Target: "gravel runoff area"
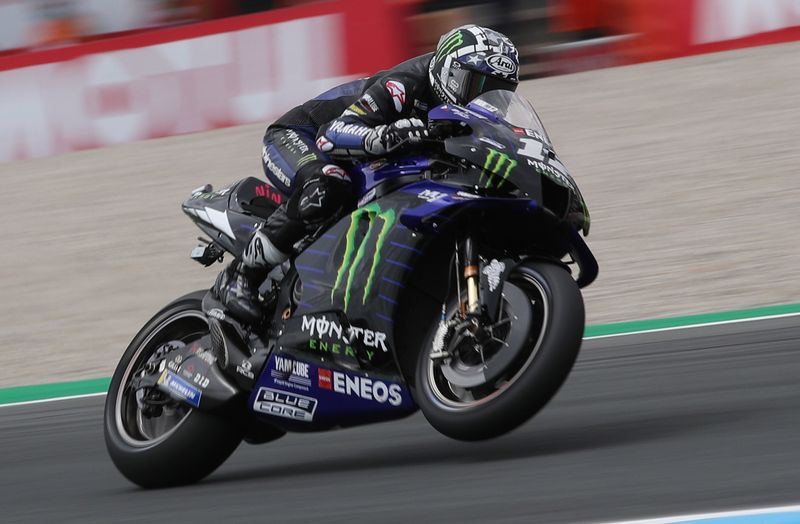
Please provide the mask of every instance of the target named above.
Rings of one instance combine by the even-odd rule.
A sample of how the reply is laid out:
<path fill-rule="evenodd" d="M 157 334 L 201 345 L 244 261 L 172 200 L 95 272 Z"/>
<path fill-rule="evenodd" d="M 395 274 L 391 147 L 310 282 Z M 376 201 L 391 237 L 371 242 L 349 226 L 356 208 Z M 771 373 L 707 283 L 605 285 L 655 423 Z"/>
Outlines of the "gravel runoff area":
<path fill-rule="evenodd" d="M 589 242 L 601 264 L 600 278 L 585 293 L 590 324 L 723 310 L 799 301 L 800 230 L 796 216 L 800 188 L 800 43 L 792 43 L 524 82 L 519 90 L 535 103 L 563 159 L 579 181 L 592 212 L 593 224 Z M 221 266 L 205 269 L 187 258 L 199 232 L 179 209 L 190 190 L 207 182 L 220 185 L 248 175 L 261 176 L 260 143 L 264 125 L 260 124 L 1 165 L 0 172 L 8 197 L 0 209 L 4 230 L 0 282 L 5 306 L 0 331 L 0 387 L 104 376 L 108 376 L 131 337 L 158 308 L 183 293 L 210 285 Z"/>

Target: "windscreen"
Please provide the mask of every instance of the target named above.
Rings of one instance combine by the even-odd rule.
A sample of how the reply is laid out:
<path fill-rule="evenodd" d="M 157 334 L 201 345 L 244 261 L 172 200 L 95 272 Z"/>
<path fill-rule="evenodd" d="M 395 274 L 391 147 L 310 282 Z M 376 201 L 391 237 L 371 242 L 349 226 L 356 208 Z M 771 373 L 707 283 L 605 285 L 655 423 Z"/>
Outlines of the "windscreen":
<path fill-rule="evenodd" d="M 468 104 L 469 108 L 481 112 L 491 112 L 510 125 L 515 127 L 533 130 L 538 132 L 550 142 L 549 136 L 530 102 L 514 92 L 505 90 L 495 90 L 483 94 Z"/>

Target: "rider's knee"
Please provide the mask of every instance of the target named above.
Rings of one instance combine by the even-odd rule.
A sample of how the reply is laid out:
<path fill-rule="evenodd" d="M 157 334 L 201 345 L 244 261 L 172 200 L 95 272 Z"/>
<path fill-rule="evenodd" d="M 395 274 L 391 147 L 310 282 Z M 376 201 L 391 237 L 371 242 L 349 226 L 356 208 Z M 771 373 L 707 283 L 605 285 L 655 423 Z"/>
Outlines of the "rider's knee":
<path fill-rule="evenodd" d="M 353 198 L 351 180 L 345 171 L 337 165 L 319 162 L 314 165 L 305 166 L 297 174 L 296 183 L 298 188 L 293 195 L 290 207 L 296 217 L 309 224 L 322 222 L 340 213 L 351 204 Z"/>

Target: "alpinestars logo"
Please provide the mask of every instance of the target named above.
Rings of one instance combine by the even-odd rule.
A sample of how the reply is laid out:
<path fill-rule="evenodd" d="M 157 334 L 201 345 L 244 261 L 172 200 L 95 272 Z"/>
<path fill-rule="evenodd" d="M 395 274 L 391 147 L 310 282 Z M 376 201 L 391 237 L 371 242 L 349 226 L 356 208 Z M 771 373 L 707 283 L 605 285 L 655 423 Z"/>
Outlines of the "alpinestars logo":
<path fill-rule="evenodd" d="M 310 207 L 321 208 L 326 195 L 326 190 L 316 187 L 311 195 L 304 196 L 301 200 L 299 204 L 298 209 L 302 212 L 306 212 Z"/>
<path fill-rule="evenodd" d="M 332 150 L 334 146 L 332 142 L 323 135 L 318 138 L 316 142 L 316 145 L 319 150 L 323 152 L 328 152 Z"/>
<path fill-rule="evenodd" d="M 496 187 L 501 187 L 510 174 L 517 165 L 517 161 L 512 159 L 506 154 L 488 147 L 488 153 L 478 183 L 482 183 L 484 176 L 488 176 L 485 185 L 486 189 L 492 187 L 492 183 L 496 176 L 501 177 L 496 182 Z"/>
<path fill-rule="evenodd" d="M 262 149 L 262 156 L 263 160 L 270 172 L 272 172 L 285 186 L 290 187 L 292 180 L 285 174 L 281 168 L 276 165 L 269 153 L 269 148 L 265 145 Z"/>
<path fill-rule="evenodd" d="M 374 230 L 378 230 L 372 260 L 363 293 L 362 304 L 365 304 L 373 285 L 377 267 L 380 263 L 382 249 L 389 232 L 395 224 L 396 216 L 394 209 L 389 209 L 382 211 L 378 203 L 374 202 L 359 209 L 350 214 L 350 225 L 346 234 L 346 247 L 331 294 L 332 301 L 335 292 L 344 289 L 344 308 L 346 312 L 351 299 L 353 282 L 358 268 L 365 256 Z M 369 222 L 366 232 L 357 247 L 356 238 L 362 218 Z M 379 222 L 381 224 L 379 229 L 374 225 Z"/>
<path fill-rule="evenodd" d="M 388 81 L 386 84 L 386 88 L 393 100 L 395 108 L 398 113 L 402 112 L 404 105 L 406 101 L 406 92 L 404 84 L 400 82 L 394 81 Z"/>

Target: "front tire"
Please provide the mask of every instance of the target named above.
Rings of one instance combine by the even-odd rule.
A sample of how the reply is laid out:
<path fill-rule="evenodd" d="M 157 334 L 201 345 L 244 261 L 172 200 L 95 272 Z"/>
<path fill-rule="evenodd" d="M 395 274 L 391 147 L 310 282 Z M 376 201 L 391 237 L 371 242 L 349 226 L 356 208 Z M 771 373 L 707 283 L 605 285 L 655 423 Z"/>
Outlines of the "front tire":
<path fill-rule="evenodd" d="M 455 357 L 443 361 L 430 358 L 438 326 L 433 326 L 419 355 L 416 368 L 416 400 L 429 423 L 440 432 L 452 438 L 469 441 L 489 439 L 507 433 L 526 421 L 547 404 L 566 379 L 577 357 L 582 340 L 585 317 L 583 300 L 579 288 L 567 270 L 552 263 L 527 261 L 516 268 L 505 282 L 503 317 L 510 326 L 504 334 L 505 346 L 513 339 L 519 354 L 503 370 L 502 376 L 490 378 L 484 383 L 467 386 L 453 384 L 449 379 L 445 365 L 463 372 L 465 376 L 480 376 L 480 365 L 485 369 L 489 358 L 503 358 L 502 353 L 514 350 L 499 344 L 493 353 L 487 348 L 488 357 L 481 348 L 480 361 L 465 359 L 454 364 Z M 448 308 L 448 319 L 458 314 L 459 305 L 453 299 Z M 476 370 L 470 371 L 470 365 L 479 366 Z"/>
<path fill-rule="evenodd" d="M 168 404 L 157 417 L 145 417 L 137 405 L 135 392 L 129 385 L 131 378 L 157 349 L 167 342 L 190 343 L 207 334 L 208 326 L 201 304 L 205 291 L 199 291 L 184 296 L 165 307 L 150 320 L 134 338 L 123 355 L 112 378 L 105 405 L 104 418 L 104 430 L 107 449 L 116 467 L 126 478 L 145 488 L 153 488 L 193 483 L 207 476 L 226 460 L 241 441 L 243 432 L 239 423 L 221 414 L 200 411 L 176 402 Z"/>

